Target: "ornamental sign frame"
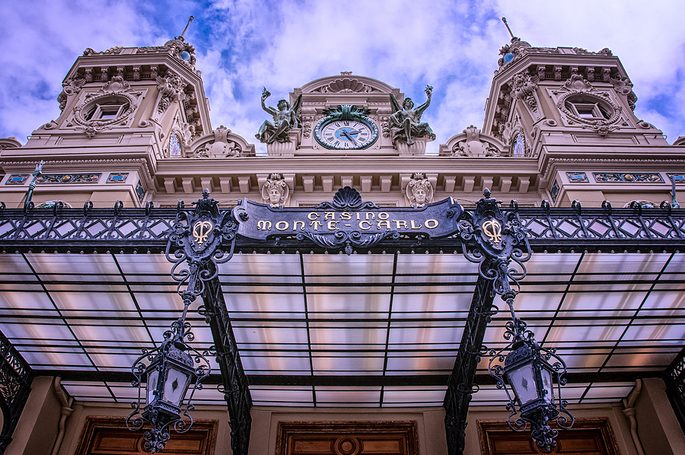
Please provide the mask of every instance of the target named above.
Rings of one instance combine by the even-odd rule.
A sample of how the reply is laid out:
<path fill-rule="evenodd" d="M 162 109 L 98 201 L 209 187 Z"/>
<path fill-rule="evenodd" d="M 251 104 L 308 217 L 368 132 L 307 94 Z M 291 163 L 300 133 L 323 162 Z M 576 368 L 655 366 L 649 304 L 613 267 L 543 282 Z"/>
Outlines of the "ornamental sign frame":
<path fill-rule="evenodd" d="M 284 238 L 307 239 L 319 246 L 328 249 L 340 249 L 350 255 L 355 248 L 371 248 L 385 239 L 416 238 L 443 238 L 456 234 L 459 229 L 458 222 L 465 210 L 451 198 L 419 208 L 379 207 L 374 202 L 363 202 L 359 193 L 351 187 L 344 187 L 336 193 L 332 202 L 324 202 L 313 208 L 297 208 L 279 209 L 244 199 L 234 210 L 235 218 L 239 224 L 237 234 L 243 237 L 254 240 L 263 241 Z"/>

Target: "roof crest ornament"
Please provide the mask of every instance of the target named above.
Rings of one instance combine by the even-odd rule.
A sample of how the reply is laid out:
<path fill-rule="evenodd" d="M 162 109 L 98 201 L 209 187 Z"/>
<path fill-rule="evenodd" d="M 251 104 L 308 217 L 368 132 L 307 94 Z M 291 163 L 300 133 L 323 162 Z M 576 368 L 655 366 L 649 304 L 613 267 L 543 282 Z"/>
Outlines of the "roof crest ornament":
<path fill-rule="evenodd" d="M 191 15 L 188 20 L 187 23 L 182 32 L 179 36 L 178 38 L 181 39 L 183 39 L 185 34 L 188 29 L 190 25 L 193 21 L 195 16 Z"/>
<path fill-rule="evenodd" d="M 517 39 L 513 33 L 507 21 L 506 17 L 502 16 L 501 20 L 505 26 L 509 33 L 512 40 Z"/>

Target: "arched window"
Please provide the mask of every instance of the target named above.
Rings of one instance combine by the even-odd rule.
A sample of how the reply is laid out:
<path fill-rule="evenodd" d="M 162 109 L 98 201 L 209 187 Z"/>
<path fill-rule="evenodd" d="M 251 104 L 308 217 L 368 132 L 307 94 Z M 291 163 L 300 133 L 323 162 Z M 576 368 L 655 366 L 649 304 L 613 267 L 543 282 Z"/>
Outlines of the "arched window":
<path fill-rule="evenodd" d="M 575 95 L 566 99 L 565 104 L 566 109 L 574 116 L 587 121 L 600 120 L 606 120 L 610 119 L 613 113 L 613 110 L 607 103 L 596 97 L 595 97 L 584 94 L 582 95 Z"/>
<path fill-rule="evenodd" d="M 127 99 L 119 96 L 113 96 L 108 98 L 100 99 L 86 107 L 84 117 L 85 121 L 92 121 L 96 120 L 103 121 L 110 121 L 115 120 L 122 116 L 129 107 L 129 103 Z"/>
<path fill-rule="evenodd" d="M 512 155 L 515 157 L 524 157 L 526 149 L 525 138 L 522 132 L 518 132 L 515 137 L 512 146 Z"/>
<path fill-rule="evenodd" d="M 170 136 L 168 149 L 169 157 L 176 158 L 182 156 L 182 148 L 181 141 L 178 135 L 175 133 Z"/>

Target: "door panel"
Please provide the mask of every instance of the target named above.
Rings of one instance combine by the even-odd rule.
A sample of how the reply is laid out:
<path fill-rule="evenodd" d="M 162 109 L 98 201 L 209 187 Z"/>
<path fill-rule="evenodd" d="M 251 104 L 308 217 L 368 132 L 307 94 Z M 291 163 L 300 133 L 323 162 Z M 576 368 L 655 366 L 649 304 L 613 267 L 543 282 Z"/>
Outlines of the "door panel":
<path fill-rule="evenodd" d="M 294 423 L 280 422 L 278 428 L 277 455 L 418 455 L 418 447 L 415 422 L 300 422 Z"/>
<path fill-rule="evenodd" d="M 88 417 L 76 455 L 150 455 L 143 451 L 144 440 L 143 435 L 143 430 L 133 432 L 126 429 L 123 418 Z M 194 423 L 192 429 L 186 433 L 182 434 L 171 432 L 171 437 L 161 454 L 190 455 L 213 455 L 216 441 L 216 421 L 199 421 Z"/>
<path fill-rule="evenodd" d="M 578 419 L 571 430 L 560 430 L 556 448 L 550 453 L 568 455 L 620 455 L 612 430 L 607 419 Z M 479 421 L 478 425 L 482 455 L 536 455 L 544 452 L 536 450 L 535 443 L 530 439 L 530 432 L 513 432 L 505 423 L 497 422 L 485 422 Z"/>

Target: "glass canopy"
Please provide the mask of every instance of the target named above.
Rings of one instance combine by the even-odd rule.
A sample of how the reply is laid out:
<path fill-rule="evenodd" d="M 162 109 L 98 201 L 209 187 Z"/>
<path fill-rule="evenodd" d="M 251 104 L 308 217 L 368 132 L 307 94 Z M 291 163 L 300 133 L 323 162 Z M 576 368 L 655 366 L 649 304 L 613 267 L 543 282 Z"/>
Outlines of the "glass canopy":
<path fill-rule="evenodd" d="M 243 254 L 220 266 L 220 280 L 255 405 L 337 407 L 441 406 L 467 318 L 477 277 L 476 266 L 457 254 L 352 254 Z M 67 391 L 79 401 L 130 402 L 136 392 L 127 381 L 131 366 L 143 348 L 152 348 L 183 308 L 165 257 L 153 254 L 1 254 L 0 258 L 0 328 L 38 374 L 61 374 Z M 544 346 L 557 348 L 560 356 L 567 362 L 571 381 L 564 392 L 570 403 L 602 403 L 619 401 L 631 391 L 633 376 L 660 374 L 680 351 L 685 335 L 685 256 L 681 254 L 536 253 L 527 264 L 528 273 L 516 302 L 517 310 Z M 477 380 L 482 386 L 471 402 L 475 405 L 503 405 L 507 397 L 486 379 L 486 358 L 479 365 Z M 203 318 L 194 312 L 190 318 L 195 336 L 194 347 L 202 352 L 213 344 L 211 332 Z M 503 336 L 507 313 L 496 315 L 485 334 L 485 343 L 490 349 L 506 345 Z M 197 403 L 223 404 L 223 395 L 208 385 L 196 394 Z M 310 377 L 300 385 L 278 385 L 279 378 Z M 365 378 L 383 379 L 366 386 Z"/>

